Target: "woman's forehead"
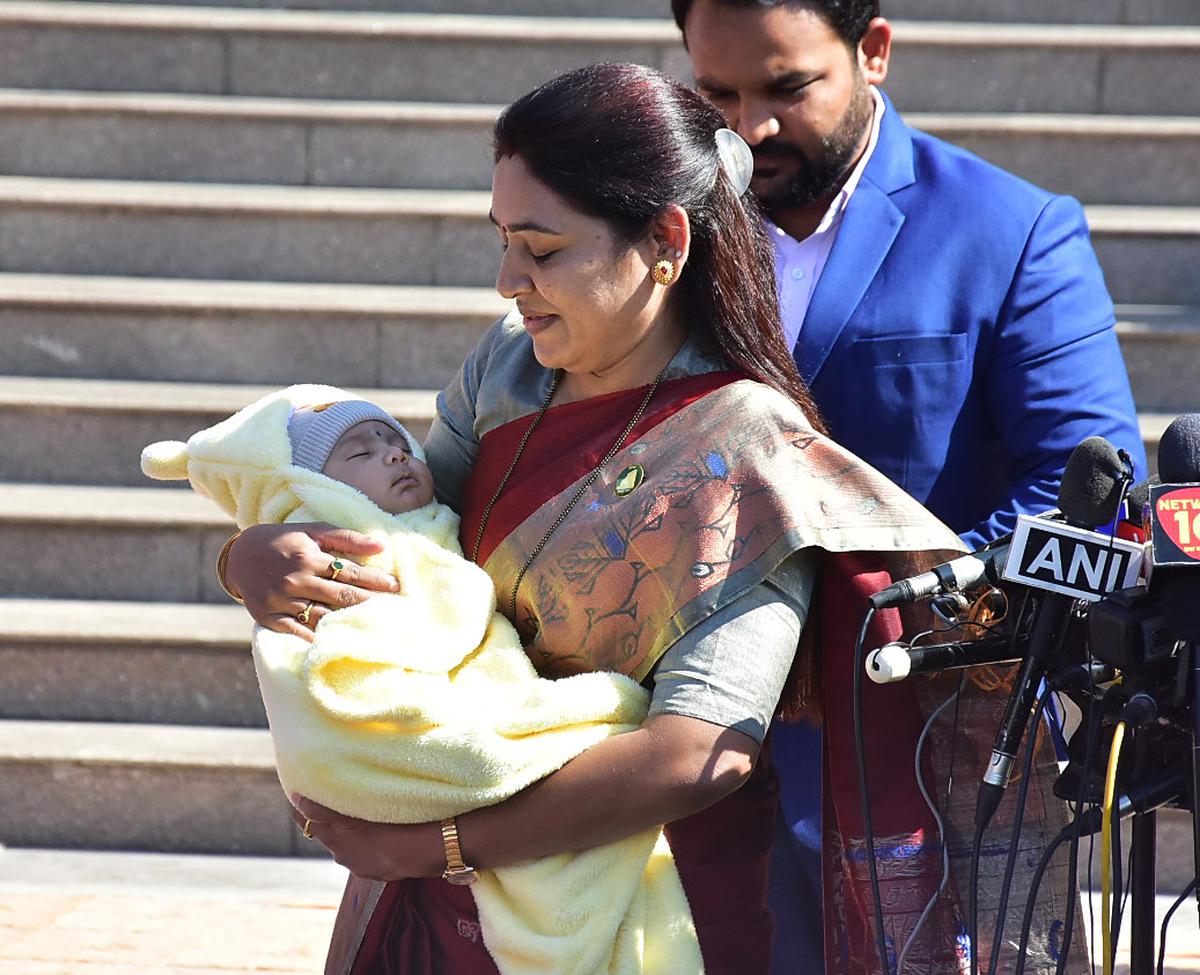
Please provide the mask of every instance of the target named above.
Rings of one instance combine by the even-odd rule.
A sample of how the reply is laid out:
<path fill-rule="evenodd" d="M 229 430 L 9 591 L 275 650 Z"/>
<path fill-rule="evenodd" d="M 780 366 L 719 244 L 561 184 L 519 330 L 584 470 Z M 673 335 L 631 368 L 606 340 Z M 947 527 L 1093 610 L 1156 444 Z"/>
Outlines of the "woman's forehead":
<path fill-rule="evenodd" d="M 567 225 L 584 218 L 583 214 L 576 210 L 532 174 L 520 156 L 505 156 L 498 161 L 493 171 L 492 202 L 489 217 L 495 225 L 506 232 L 562 233 Z"/>

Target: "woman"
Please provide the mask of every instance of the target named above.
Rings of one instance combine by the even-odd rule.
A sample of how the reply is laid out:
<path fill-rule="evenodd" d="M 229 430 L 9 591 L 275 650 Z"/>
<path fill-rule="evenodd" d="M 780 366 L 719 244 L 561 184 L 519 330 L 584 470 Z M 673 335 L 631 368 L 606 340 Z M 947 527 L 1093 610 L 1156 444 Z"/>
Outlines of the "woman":
<path fill-rule="evenodd" d="M 535 665 L 544 676 L 613 669 L 645 682 L 654 694 L 648 719 L 635 731 L 606 740 L 510 800 L 460 816 L 451 826 L 387 826 L 346 819 L 297 797 L 297 820 L 356 876 L 390 883 L 351 882 L 335 936 L 330 972 L 494 972 L 481 942 L 469 891 L 441 879 L 455 862 L 454 831 L 466 866 L 483 869 L 600 845 L 664 822 L 692 911 L 708 973 L 768 971 L 772 924 L 764 901 L 777 786 L 763 742 L 793 665 L 822 551 L 929 550 L 957 547 L 953 536 L 879 475 L 824 438 L 815 408 L 782 341 L 769 244 L 748 196 L 749 152 L 703 98 L 648 68 L 595 64 L 552 80 L 511 105 L 497 121 L 491 217 L 504 250 L 496 287 L 520 312 L 490 329 L 440 400 L 426 450 L 442 499 L 461 511 L 463 549 L 486 568 Z M 391 581 L 354 566 L 329 579 L 330 554 L 366 554 L 368 541 L 324 526 L 249 529 L 228 552 L 227 580 L 260 624 L 304 634 L 328 611 L 388 588 Z M 803 707 L 814 673 L 811 655 L 803 655 L 789 685 L 789 703 Z"/>

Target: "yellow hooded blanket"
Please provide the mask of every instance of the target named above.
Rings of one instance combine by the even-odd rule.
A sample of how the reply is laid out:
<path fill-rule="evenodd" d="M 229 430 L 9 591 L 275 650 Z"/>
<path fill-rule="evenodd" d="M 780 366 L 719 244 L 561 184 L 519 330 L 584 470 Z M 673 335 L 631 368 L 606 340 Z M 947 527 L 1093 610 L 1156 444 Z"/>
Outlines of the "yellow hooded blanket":
<path fill-rule="evenodd" d="M 293 463 L 287 423 L 295 408 L 356 398 L 334 387 L 302 384 L 270 395 L 184 442 L 159 442 L 144 449 L 141 469 L 153 479 L 189 479 L 194 489 L 213 500 L 242 527 L 263 523 L 325 521 L 379 538 L 387 548 L 363 562 L 393 574 L 404 586 L 403 594 L 383 594 L 321 618 L 312 643 L 258 627 L 253 634 L 254 659 L 275 749 L 279 778 L 287 794 L 300 793 L 346 815 L 377 822 L 416 823 L 434 821 L 501 801 L 548 774 L 599 740 L 637 728 L 648 710 L 647 691 L 618 674 L 589 673 L 554 681 L 539 678 L 511 625 L 496 610 L 495 588 L 484 570 L 461 557 L 457 515 L 436 501 L 408 513 L 388 515 L 356 489 Z M 695 975 L 703 970 L 697 938 L 681 883 L 661 830 L 653 830 L 595 849 L 480 873 L 474 892 L 485 943 L 503 975 L 654 973 Z"/>

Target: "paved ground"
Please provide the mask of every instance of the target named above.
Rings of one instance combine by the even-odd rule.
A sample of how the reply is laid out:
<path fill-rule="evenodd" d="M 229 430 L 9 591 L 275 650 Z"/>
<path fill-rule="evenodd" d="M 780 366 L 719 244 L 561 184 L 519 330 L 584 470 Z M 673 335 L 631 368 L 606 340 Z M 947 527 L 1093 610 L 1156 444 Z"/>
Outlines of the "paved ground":
<path fill-rule="evenodd" d="M 0 852 L 0 972 L 4 975 L 230 975 L 234 973 L 273 973 L 303 975 L 319 974 L 346 872 L 331 862 L 288 859 L 4 850 Z"/>
<path fill-rule="evenodd" d="M 287 859 L 18 850 L 0 850 L 0 975 L 230 975 L 234 973 L 278 973 L 282 975 L 319 974 L 345 872 L 331 862 Z M 1200 974 L 1200 927 L 1194 901 L 1180 907 L 1169 931 L 1167 975 Z M 1172 898 L 1158 898 L 1160 917 Z"/>

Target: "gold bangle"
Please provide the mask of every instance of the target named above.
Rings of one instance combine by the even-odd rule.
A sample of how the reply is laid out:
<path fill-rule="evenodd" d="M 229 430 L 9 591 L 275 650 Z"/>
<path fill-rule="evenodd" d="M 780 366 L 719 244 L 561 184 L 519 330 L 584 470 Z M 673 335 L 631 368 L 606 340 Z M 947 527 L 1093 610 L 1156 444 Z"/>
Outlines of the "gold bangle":
<path fill-rule="evenodd" d="M 244 599 L 235 591 L 231 587 L 226 579 L 226 575 L 229 556 L 233 545 L 243 532 L 238 530 L 226 540 L 217 557 L 215 566 L 217 580 L 224 592 L 237 602 L 244 605 Z"/>

